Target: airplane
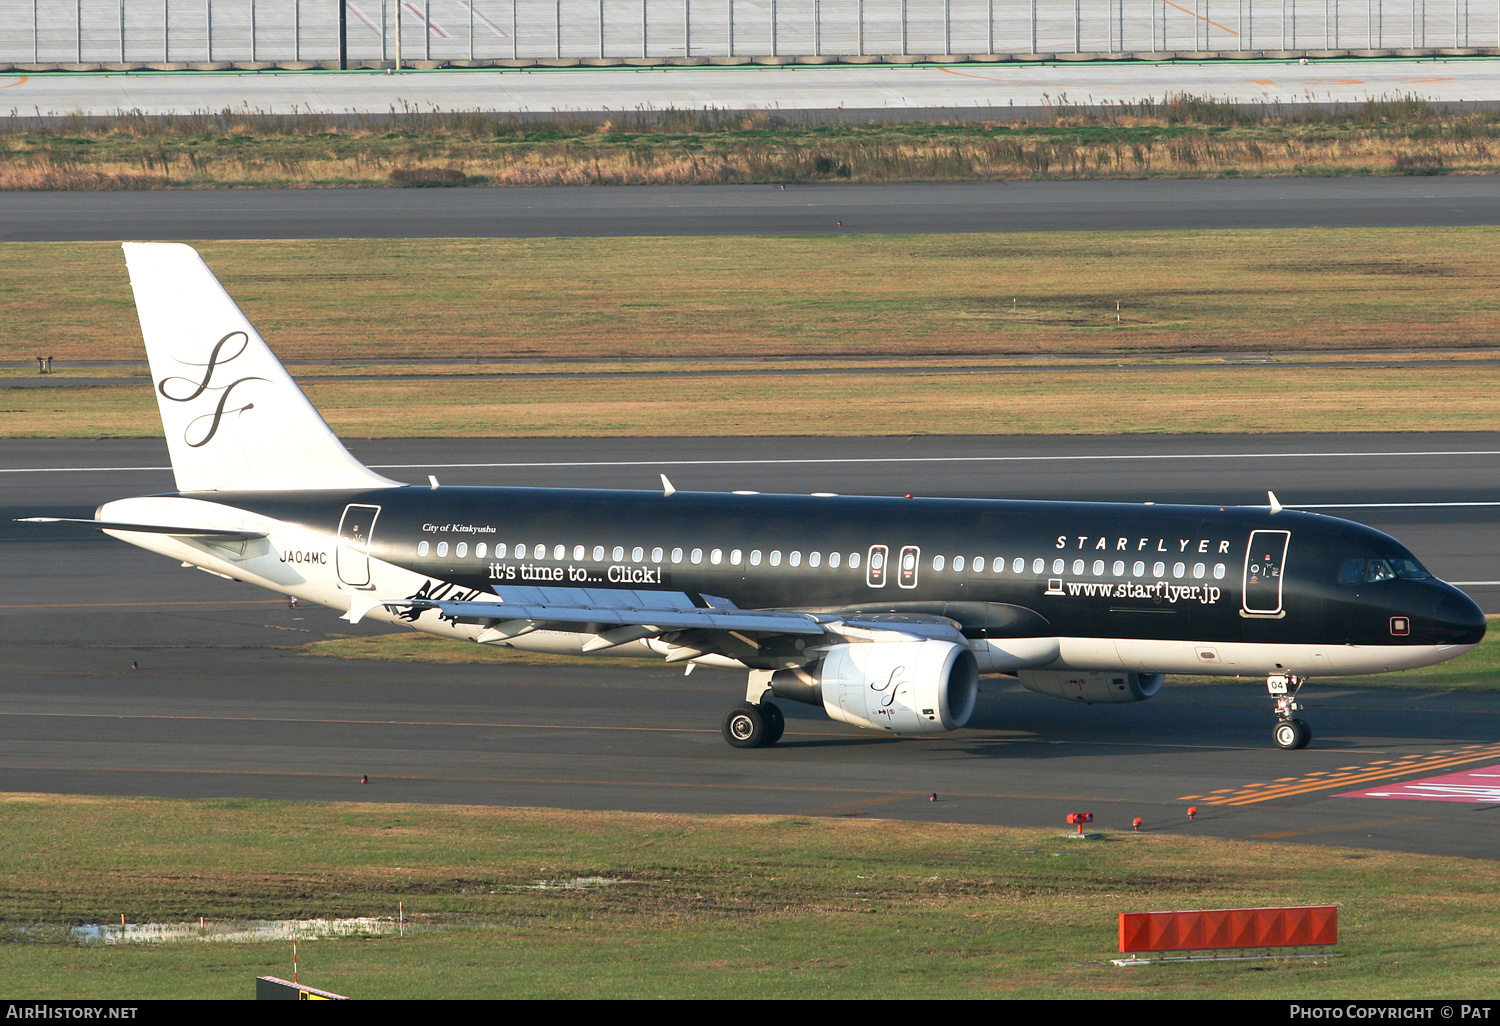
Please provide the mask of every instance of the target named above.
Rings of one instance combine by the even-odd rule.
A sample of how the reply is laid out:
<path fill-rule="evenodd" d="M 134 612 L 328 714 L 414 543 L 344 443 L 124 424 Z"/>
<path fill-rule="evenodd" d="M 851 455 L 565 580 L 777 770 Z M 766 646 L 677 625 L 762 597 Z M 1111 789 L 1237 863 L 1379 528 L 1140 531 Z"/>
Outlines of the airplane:
<path fill-rule="evenodd" d="M 1273 742 L 1282 749 L 1305 748 L 1312 736 L 1297 696 L 1308 677 L 1381 673 L 1433 664 L 1471 651 L 1485 634 L 1485 615 L 1467 595 L 1434 577 L 1395 539 L 1360 524 L 1282 507 L 1271 492 L 1264 507 L 684 492 L 662 475 L 660 489 L 633 491 L 415 485 L 389 480 L 355 460 L 320 416 L 195 250 L 182 244 L 125 243 L 126 259 L 178 491 L 106 502 L 91 519 L 27 518 L 30 522 L 80 525 L 200 569 L 339 610 L 351 624 L 369 618 L 467 642 L 554 653 L 624 655 L 747 671 L 746 692 L 720 723 L 724 739 L 737 749 L 775 745 L 786 720 L 775 699 L 821 706 L 834 721 L 902 736 L 962 729 L 975 711 L 979 675 L 1011 675 L 1032 692 L 1087 703 L 1141 702 L 1159 693 L 1165 674 L 1264 678 L 1274 712 Z"/>

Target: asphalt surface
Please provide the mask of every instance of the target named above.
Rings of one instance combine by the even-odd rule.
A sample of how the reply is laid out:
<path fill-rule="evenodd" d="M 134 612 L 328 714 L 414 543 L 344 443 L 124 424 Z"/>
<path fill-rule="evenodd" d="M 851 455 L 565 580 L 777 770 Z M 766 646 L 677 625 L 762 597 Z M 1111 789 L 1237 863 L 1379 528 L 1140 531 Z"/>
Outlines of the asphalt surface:
<path fill-rule="evenodd" d="M 769 186 L 718 186 L 488 189 L 233 190 L 153 192 L 0 192 L 0 241 L 273 239 L 304 238 L 573 237 L 640 235 L 777 235 L 1262 228 L 1471 226 L 1500 224 L 1500 187 L 1491 176 L 1096 182 Z"/>
<path fill-rule="evenodd" d="M 1139 62 L 1095 61 L 1084 63 L 873 64 L 850 66 L 613 68 L 316 73 L 269 72 L 29 74 L 0 75 L 0 98 L 17 116 L 109 116 L 129 112 L 152 116 L 229 112 L 275 115 L 309 112 L 386 118 L 447 111 L 559 115 L 612 113 L 617 120 L 645 112 L 694 111 L 718 114 L 759 111 L 781 116 L 859 111 L 865 119 L 920 110 L 970 111 L 987 120 L 1009 120 L 1010 110 L 1161 102 L 1176 95 L 1243 104 L 1326 105 L 1409 98 L 1452 106 L 1500 101 L 1500 61 L 1490 58 L 1431 59 L 1371 59 Z"/>
<path fill-rule="evenodd" d="M 85 515 L 104 499 L 171 489 L 161 442 L 19 440 L 0 453 L 0 547 L 6 566 L 0 607 L 0 791 L 493 803 L 584 808 L 870 816 L 1059 827 L 1067 811 L 1094 811 L 1097 824 L 1122 829 L 1137 815 L 1152 829 L 1491 857 L 1500 849 L 1500 805 L 1337 797 L 1357 786 L 1500 764 L 1500 695 L 1311 687 L 1313 747 L 1291 754 L 1270 747 L 1270 705 L 1258 681 L 1173 687 L 1140 706 L 1086 707 L 1033 695 L 1001 679 L 987 680 L 972 727 L 940 738 L 895 740 L 844 728 L 813 709 L 790 705 L 787 741 L 771 751 L 733 751 L 718 737 L 718 719 L 743 688 L 740 674 L 662 668 L 431 666 L 307 658 L 289 647 L 335 633 L 379 632 L 373 624 L 351 629 L 330 610 L 289 607 L 267 593 L 193 571 L 95 534 L 15 525 L 14 516 Z M 1500 581 L 1500 506 L 1396 505 L 1495 502 L 1500 434 L 1256 437 L 492 440 L 355 442 L 355 454 L 397 479 L 465 483 L 651 487 L 665 471 L 679 488 L 1260 503 L 1269 487 L 1288 505 L 1321 506 L 1396 534 L 1439 575 L 1455 581 Z M 1489 610 L 1500 610 L 1500 588 L 1467 587 Z"/>

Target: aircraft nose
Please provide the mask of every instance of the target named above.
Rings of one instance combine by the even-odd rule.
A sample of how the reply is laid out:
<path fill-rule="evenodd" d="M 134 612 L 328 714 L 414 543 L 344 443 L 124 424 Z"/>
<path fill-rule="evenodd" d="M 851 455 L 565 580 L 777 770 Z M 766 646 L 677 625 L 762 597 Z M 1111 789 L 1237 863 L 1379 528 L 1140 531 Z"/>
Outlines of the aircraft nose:
<path fill-rule="evenodd" d="M 1486 631 L 1486 618 L 1482 610 L 1468 595 L 1449 585 L 1443 584 L 1441 593 L 1434 602 L 1432 623 L 1436 640 L 1439 644 L 1476 644 L 1483 638 Z"/>

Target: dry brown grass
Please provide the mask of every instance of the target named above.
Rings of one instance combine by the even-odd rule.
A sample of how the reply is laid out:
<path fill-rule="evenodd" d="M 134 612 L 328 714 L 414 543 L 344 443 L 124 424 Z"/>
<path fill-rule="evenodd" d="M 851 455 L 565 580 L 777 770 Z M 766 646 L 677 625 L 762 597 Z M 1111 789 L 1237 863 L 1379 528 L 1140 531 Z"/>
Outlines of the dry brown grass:
<path fill-rule="evenodd" d="M 284 120 L 243 112 L 160 120 L 126 116 L 100 125 L 75 121 L 44 131 L 0 122 L 0 189 L 68 189 L 265 186 L 704 184 L 836 180 L 865 182 L 1168 177 L 1213 175 L 1402 174 L 1493 172 L 1499 167 L 1500 116 L 1486 111 L 1445 112 L 1416 101 L 1377 102 L 1328 111 L 1254 109 L 1182 97 L 1163 105 L 1123 106 L 1091 111 L 1058 107 L 1040 124 L 798 125 L 765 113 L 732 116 L 668 112 L 619 118 L 602 124 L 524 123 L 504 115 L 416 114 L 349 124 L 314 115 Z"/>
<path fill-rule="evenodd" d="M 817 375 L 771 374 L 744 377 L 709 374 L 652 378 L 612 376 L 541 379 L 342 381 L 329 379 L 304 382 L 308 396 L 338 433 L 347 437 L 442 437 L 966 434 L 1500 430 L 1500 366 L 1238 366 L 1208 364 L 1191 367 L 1112 366 L 1067 370 L 1007 369 L 960 374 L 913 371 Z M 0 437 L 153 436 L 161 431 L 153 395 L 144 382 L 132 386 L 11 390 L 0 401 Z"/>

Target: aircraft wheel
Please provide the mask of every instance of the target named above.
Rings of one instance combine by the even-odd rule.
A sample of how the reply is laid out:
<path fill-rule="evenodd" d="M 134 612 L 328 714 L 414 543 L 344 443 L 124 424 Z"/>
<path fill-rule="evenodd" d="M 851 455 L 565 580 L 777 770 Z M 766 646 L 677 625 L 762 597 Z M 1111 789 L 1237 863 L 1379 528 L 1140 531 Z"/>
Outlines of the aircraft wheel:
<path fill-rule="evenodd" d="M 768 702 L 760 703 L 759 707 L 765 720 L 765 736 L 761 744 L 764 748 L 774 745 L 782 738 L 785 728 L 785 719 L 783 711 L 777 706 Z"/>
<path fill-rule="evenodd" d="M 742 703 L 732 708 L 724 717 L 721 728 L 725 740 L 732 746 L 738 748 L 749 748 L 758 747 L 765 743 L 767 732 L 767 722 L 761 707 L 747 703 Z"/>
<path fill-rule="evenodd" d="M 1299 749 L 1304 748 L 1309 744 L 1312 738 L 1312 731 L 1310 725 L 1305 721 L 1299 718 L 1292 721 L 1299 729 L 1300 735 L 1299 741 L 1295 747 Z"/>
<path fill-rule="evenodd" d="M 1297 719 L 1279 721 L 1273 729 L 1273 740 L 1276 745 L 1284 750 L 1297 750 L 1305 747 L 1311 739 L 1311 728 L 1305 721 Z"/>

